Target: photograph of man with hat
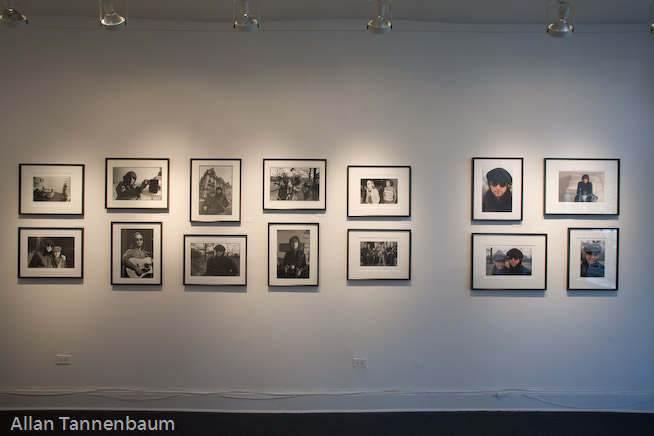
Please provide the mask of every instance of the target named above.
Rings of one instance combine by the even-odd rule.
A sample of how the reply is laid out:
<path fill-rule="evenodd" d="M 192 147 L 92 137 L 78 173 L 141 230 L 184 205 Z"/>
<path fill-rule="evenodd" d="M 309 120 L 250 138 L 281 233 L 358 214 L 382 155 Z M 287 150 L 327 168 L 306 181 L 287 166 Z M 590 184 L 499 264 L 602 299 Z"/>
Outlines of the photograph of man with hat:
<path fill-rule="evenodd" d="M 509 266 L 507 274 L 520 275 L 530 275 L 532 274 L 531 270 L 523 265 L 524 255 L 522 251 L 516 248 L 512 248 L 507 251 L 507 257 L 509 261 Z"/>
<path fill-rule="evenodd" d="M 491 170 L 485 175 L 488 183 L 488 190 L 484 195 L 482 201 L 482 212 L 512 212 L 512 193 L 511 189 L 512 181 L 512 176 L 505 168 L 498 167 Z"/>
<path fill-rule="evenodd" d="M 504 275 L 508 274 L 508 269 L 506 266 L 506 261 L 507 257 L 502 251 L 498 250 L 492 257 L 493 264 L 494 264 L 491 270 L 491 275 Z"/>
<path fill-rule="evenodd" d="M 53 256 L 52 252 L 55 244 L 51 239 L 45 238 L 40 238 L 40 247 L 34 251 L 30 259 L 28 268 L 54 268 Z"/>
<path fill-rule="evenodd" d="M 582 242 L 582 250 L 581 277 L 605 277 L 605 268 L 601 261 L 603 261 L 602 257 L 603 251 L 602 246 L 599 241 L 590 241 L 586 242 Z"/>

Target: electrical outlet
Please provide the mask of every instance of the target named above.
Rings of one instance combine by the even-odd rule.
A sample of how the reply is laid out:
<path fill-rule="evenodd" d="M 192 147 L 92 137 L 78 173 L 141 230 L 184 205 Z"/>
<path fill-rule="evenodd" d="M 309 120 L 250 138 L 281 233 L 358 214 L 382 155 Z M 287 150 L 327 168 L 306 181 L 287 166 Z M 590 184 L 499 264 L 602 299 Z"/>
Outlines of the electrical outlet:
<path fill-rule="evenodd" d="M 55 364 L 58 365 L 72 365 L 72 355 L 68 354 L 58 354 L 56 355 Z"/>
<path fill-rule="evenodd" d="M 352 367 L 355 368 L 367 368 L 367 359 L 365 358 L 353 358 L 352 361 Z"/>

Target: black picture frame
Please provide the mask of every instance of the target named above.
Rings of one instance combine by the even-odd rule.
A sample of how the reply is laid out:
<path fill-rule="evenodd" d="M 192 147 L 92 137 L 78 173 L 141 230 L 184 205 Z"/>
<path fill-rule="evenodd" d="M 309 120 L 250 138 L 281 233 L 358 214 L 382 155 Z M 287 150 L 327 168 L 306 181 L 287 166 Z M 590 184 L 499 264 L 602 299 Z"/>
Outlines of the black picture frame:
<path fill-rule="evenodd" d="M 59 279 L 83 279 L 84 273 L 84 228 L 42 227 L 18 227 L 18 278 Z"/>
<path fill-rule="evenodd" d="M 110 210 L 114 209 L 119 210 L 129 209 L 168 210 L 169 206 L 169 191 L 170 159 L 166 158 L 105 158 L 105 209 Z M 136 176 L 132 185 L 129 180 L 130 175 Z"/>
<path fill-rule="evenodd" d="M 524 159 L 520 157 L 472 157 L 472 167 L 471 220 L 476 221 L 486 220 L 501 221 L 522 221 L 523 217 Z"/>
<path fill-rule="evenodd" d="M 544 216 L 567 215 L 616 216 L 620 214 L 620 159 L 586 158 L 544 158 Z"/>
<path fill-rule="evenodd" d="M 242 163 L 240 158 L 226 159 L 203 159 L 191 158 L 190 163 L 190 203 L 189 207 L 190 219 L 191 223 L 218 223 L 222 222 L 237 223 L 241 222 L 241 203 Z M 216 191 L 219 187 L 223 193 L 216 199 Z"/>
<path fill-rule="evenodd" d="M 411 230 L 407 229 L 348 229 L 347 236 L 347 280 L 411 280 Z"/>
<path fill-rule="evenodd" d="M 411 166 L 402 165 L 390 166 L 351 165 L 347 166 L 347 217 L 370 217 L 407 218 L 411 216 Z"/>
<path fill-rule="evenodd" d="M 547 289 L 547 234 L 529 233 L 471 233 L 471 290 L 539 290 L 543 291 Z M 519 260 L 514 266 L 511 260 Z"/>
<path fill-rule="evenodd" d="M 162 222 L 111 222 L 111 285 L 162 285 L 162 270 L 162 246 L 163 226 Z M 138 248 L 137 234 L 141 234 L 141 240 L 142 246 Z"/>
<path fill-rule="evenodd" d="M 319 223 L 268 223 L 268 287 L 311 286 L 319 286 Z M 292 241 L 295 237 L 298 243 L 296 249 L 292 245 Z"/>
<path fill-rule="evenodd" d="M 247 286 L 247 235 L 205 235 L 187 234 L 184 237 L 184 252 L 183 285 L 188 286 Z M 221 253 L 226 259 L 221 262 L 211 258 L 220 257 L 217 253 Z"/>
<path fill-rule="evenodd" d="M 326 193 L 327 159 L 280 159 L 264 158 L 263 163 L 263 210 L 295 211 L 326 211 Z"/>
<path fill-rule="evenodd" d="M 619 263 L 619 228 L 568 228 L 567 273 L 567 290 L 605 290 L 618 291 Z"/>
<path fill-rule="evenodd" d="M 84 210 L 85 164 L 58 164 L 20 163 L 19 168 L 19 215 L 46 215 L 61 216 L 72 215 L 84 216 Z"/>

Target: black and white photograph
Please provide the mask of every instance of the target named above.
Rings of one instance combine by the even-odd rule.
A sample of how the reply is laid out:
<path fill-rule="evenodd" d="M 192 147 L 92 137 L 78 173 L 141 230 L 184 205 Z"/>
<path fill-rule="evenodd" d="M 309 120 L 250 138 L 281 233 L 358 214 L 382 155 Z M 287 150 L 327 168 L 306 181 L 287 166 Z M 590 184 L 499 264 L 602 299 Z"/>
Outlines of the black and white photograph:
<path fill-rule="evenodd" d="M 247 278 L 247 235 L 184 235 L 184 285 L 225 286 L 245 286 Z"/>
<path fill-rule="evenodd" d="M 472 158 L 472 220 L 502 220 L 521 221 L 523 212 L 522 204 L 523 194 L 523 158 Z"/>
<path fill-rule="evenodd" d="M 618 290 L 618 247 L 619 229 L 615 228 L 568 228 L 568 275 L 567 290 Z"/>
<path fill-rule="evenodd" d="M 348 216 L 353 217 L 377 216 L 398 217 L 410 217 L 411 193 L 411 166 L 391 166 L 387 167 L 367 166 L 348 166 L 348 175 L 347 186 L 348 198 L 347 202 L 348 208 Z"/>
<path fill-rule="evenodd" d="M 67 165 L 63 164 L 19 164 L 19 214 L 50 215 L 83 215 L 84 209 L 84 165 L 80 164 Z"/>
<path fill-rule="evenodd" d="M 106 179 L 105 208 L 110 209 L 168 209 L 169 172 L 169 159 L 146 159 L 128 158 L 124 159 L 106 158 Z"/>
<path fill-rule="evenodd" d="M 191 193 L 190 218 L 191 222 L 240 222 L 241 202 L 241 159 L 191 159 Z"/>
<path fill-rule="evenodd" d="M 545 174 L 545 214 L 612 215 L 619 215 L 619 159 L 580 159 L 548 158 L 544 160 Z"/>
<path fill-rule="evenodd" d="M 317 223 L 269 223 L 269 286 L 318 286 L 318 279 L 319 227 Z"/>
<path fill-rule="evenodd" d="M 83 228 L 40 228 L 24 227 L 19 229 L 19 262 L 18 269 L 20 278 L 83 278 Z"/>
<path fill-rule="evenodd" d="M 270 210 L 326 210 L 326 159 L 292 160 L 264 159 L 263 164 L 264 197 L 263 202 L 263 208 Z"/>
<path fill-rule="evenodd" d="M 411 230 L 362 230 L 348 229 L 348 245 L 347 274 L 348 280 L 411 280 Z"/>
<path fill-rule="evenodd" d="M 471 289 L 476 290 L 545 290 L 547 281 L 547 234 L 539 234 L 473 233 L 471 243 Z"/>
<path fill-rule="evenodd" d="M 126 284 L 160 285 L 162 276 L 162 253 L 161 249 L 162 231 L 162 222 L 137 222 L 111 222 L 111 281 L 112 285 Z"/>

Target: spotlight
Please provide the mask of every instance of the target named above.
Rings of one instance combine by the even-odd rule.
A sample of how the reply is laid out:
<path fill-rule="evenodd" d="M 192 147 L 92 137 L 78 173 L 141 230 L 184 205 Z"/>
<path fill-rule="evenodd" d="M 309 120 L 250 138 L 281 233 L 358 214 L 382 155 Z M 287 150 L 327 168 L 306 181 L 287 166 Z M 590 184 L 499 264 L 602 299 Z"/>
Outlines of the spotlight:
<path fill-rule="evenodd" d="M 15 8 L 15 0 L 5 0 L 6 9 L 0 15 L 0 21 L 4 26 L 14 28 L 19 28 L 27 26 L 28 22 L 26 16 L 22 14 L 17 10 Z"/>
<path fill-rule="evenodd" d="M 101 26 L 107 30 L 117 30 L 125 28 L 127 25 L 127 0 L 99 0 L 99 6 L 100 22 Z"/>
<path fill-rule="evenodd" d="M 389 33 L 392 28 L 392 15 L 391 0 L 368 0 L 368 5 L 375 4 L 374 12 L 369 15 L 373 17 L 367 22 L 367 30 L 376 34 L 382 34 Z"/>
<path fill-rule="evenodd" d="M 552 3 L 548 6 L 547 17 L 547 33 L 549 36 L 561 38 L 570 36 L 574 30 L 575 8 L 574 3 L 568 1 L 560 0 L 559 1 Z M 551 21 L 550 17 L 554 15 L 553 11 L 556 9 L 556 21 Z"/>
<path fill-rule="evenodd" d="M 234 0 L 233 15 L 233 25 L 236 30 L 242 32 L 253 32 L 257 30 L 259 26 L 259 22 L 257 18 L 259 15 L 259 11 L 260 7 L 259 0 Z M 251 14 L 251 9 L 255 10 L 255 15 Z"/>

